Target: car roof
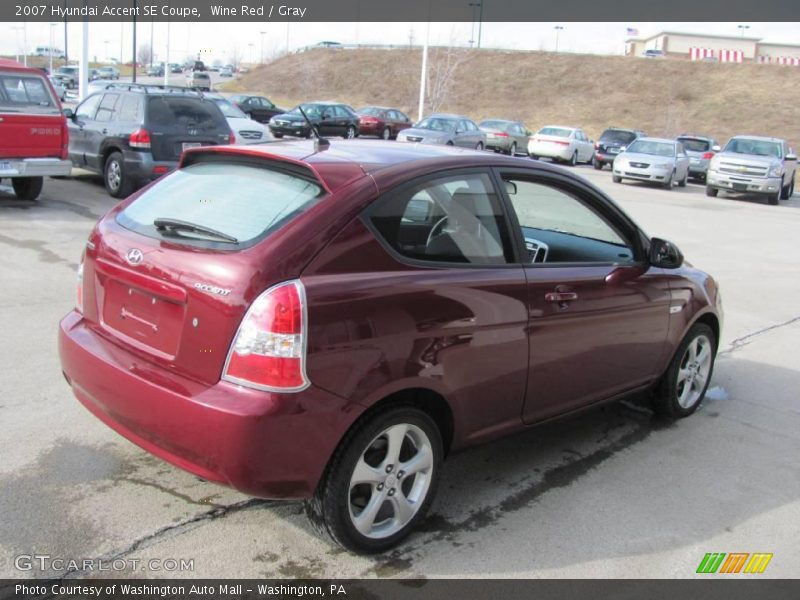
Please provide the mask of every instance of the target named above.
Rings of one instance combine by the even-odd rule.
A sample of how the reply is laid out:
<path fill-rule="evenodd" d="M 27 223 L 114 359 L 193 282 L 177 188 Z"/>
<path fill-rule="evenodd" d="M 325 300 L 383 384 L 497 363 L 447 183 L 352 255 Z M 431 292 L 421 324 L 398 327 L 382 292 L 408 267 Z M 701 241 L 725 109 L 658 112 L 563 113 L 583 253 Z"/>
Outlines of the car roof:
<path fill-rule="evenodd" d="M 681 134 L 675 139 L 688 139 L 701 140 L 710 141 L 714 139 L 709 136 L 702 135 L 688 134 Z"/>
<path fill-rule="evenodd" d="M 552 128 L 565 129 L 573 131 L 574 131 L 580 128 L 578 128 L 573 126 L 559 125 L 546 125 L 539 128 L 539 131 L 543 130 L 541 129 Z"/>
<path fill-rule="evenodd" d="M 480 123 L 488 122 L 489 121 L 503 123 L 520 123 L 520 121 L 515 121 L 506 119 L 496 118 L 487 118 L 482 120 L 481 119 Z"/>
<path fill-rule="evenodd" d="M 640 137 L 635 141 L 640 141 L 659 142 L 664 143 L 675 144 L 678 140 L 664 138 L 648 137 Z"/>
<path fill-rule="evenodd" d="M 184 151 L 184 158 L 206 153 L 258 157 L 290 163 L 311 169 L 329 191 L 334 192 L 353 180 L 370 175 L 378 181 L 382 172 L 398 166 L 408 172 L 414 164 L 429 171 L 436 165 L 446 168 L 489 165 L 501 162 L 518 167 L 521 159 L 450 146 L 389 142 L 370 140 L 332 140 L 329 147 L 323 151 L 315 151 L 315 143 L 311 140 L 283 140 L 274 142 L 239 146 L 208 146 Z M 533 165 L 526 161 L 525 165 L 561 172 L 560 168 L 544 163 Z"/>
<path fill-rule="evenodd" d="M 777 142 L 781 142 L 785 141 L 781 138 L 769 137 L 765 136 L 749 135 L 743 134 L 741 135 L 732 136 L 731 140 L 732 139 L 746 139 L 760 141 Z"/>
<path fill-rule="evenodd" d="M 37 74 L 42 75 L 45 73 L 40 69 L 31 67 L 27 67 L 21 63 L 13 60 L 0 58 L 0 69 L 7 70 L 21 71 L 37 73 Z"/>
<path fill-rule="evenodd" d="M 429 115 L 424 118 L 431 118 L 452 119 L 467 119 L 469 118 L 463 115 L 445 113 L 436 113 Z"/>

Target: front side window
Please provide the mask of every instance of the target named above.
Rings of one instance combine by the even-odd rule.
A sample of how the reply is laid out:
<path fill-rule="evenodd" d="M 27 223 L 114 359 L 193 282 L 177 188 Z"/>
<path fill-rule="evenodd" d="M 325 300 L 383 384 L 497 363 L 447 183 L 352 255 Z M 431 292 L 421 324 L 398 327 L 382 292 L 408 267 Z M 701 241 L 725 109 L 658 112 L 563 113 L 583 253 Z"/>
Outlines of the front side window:
<path fill-rule="evenodd" d="M 377 203 L 368 218 L 380 237 L 394 250 L 405 257 L 422 261 L 480 265 L 497 265 L 511 263 L 514 259 L 507 224 L 500 201 L 488 176 L 484 174 L 474 174 L 436 178 L 392 194 Z"/>
<path fill-rule="evenodd" d="M 92 120 L 102 97 L 99 93 L 88 98 L 76 108 L 76 117 L 80 120 Z"/>
<path fill-rule="evenodd" d="M 96 120 L 98 121 L 107 122 L 113 120 L 115 109 L 119 96 L 119 94 L 109 94 L 104 94 L 97 111 Z"/>
<path fill-rule="evenodd" d="M 619 263 L 632 261 L 634 256 L 629 244 L 606 219 L 574 195 L 552 185 L 506 176 L 507 191 L 518 220 L 528 254 L 527 261 L 531 263 Z"/>

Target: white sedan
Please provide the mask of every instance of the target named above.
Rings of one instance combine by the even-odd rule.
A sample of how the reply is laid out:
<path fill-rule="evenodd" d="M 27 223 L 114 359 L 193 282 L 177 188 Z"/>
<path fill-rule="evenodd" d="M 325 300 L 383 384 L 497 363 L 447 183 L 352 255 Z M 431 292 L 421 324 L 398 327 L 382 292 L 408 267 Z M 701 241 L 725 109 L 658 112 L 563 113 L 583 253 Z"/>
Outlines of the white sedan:
<path fill-rule="evenodd" d="M 254 120 L 225 98 L 206 95 L 206 97 L 210 97 L 219 107 L 226 119 L 235 136 L 237 145 L 241 145 L 254 144 L 274 139 L 266 126 Z"/>
<path fill-rule="evenodd" d="M 528 153 L 530 157 L 536 159 L 542 157 L 549 158 L 555 161 L 569 163 L 572 167 L 578 163 L 591 163 L 594 153 L 594 143 L 586 135 L 582 129 L 562 126 L 545 126 L 530 138 L 528 145 Z"/>
<path fill-rule="evenodd" d="M 685 188 L 689 174 L 690 160 L 681 142 L 673 140 L 656 138 L 638 138 L 614 159 L 612 168 L 613 172 L 612 178 L 615 183 L 620 183 L 624 179 L 632 179 L 657 183 L 667 189 L 671 189 L 676 184 Z"/>

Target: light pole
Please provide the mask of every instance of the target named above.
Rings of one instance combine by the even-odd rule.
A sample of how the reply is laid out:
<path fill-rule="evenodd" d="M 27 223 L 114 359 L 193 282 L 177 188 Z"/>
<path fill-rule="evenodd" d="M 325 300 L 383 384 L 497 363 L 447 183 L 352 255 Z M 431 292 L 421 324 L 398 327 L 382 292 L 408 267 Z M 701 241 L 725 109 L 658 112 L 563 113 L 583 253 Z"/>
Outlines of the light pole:
<path fill-rule="evenodd" d="M 742 40 L 743 38 L 746 30 L 750 28 L 750 26 L 748 25 L 739 24 L 737 27 L 740 31 L 741 35 Z"/>
<path fill-rule="evenodd" d="M 251 68 L 253 64 L 253 59 L 252 57 L 253 53 L 253 49 L 254 43 L 250 42 L 252 43 L 248 43 L 249 49 L 249 61 Z"/>
<path fill-rule="evenodd" d="M 476 13 L 476 8 L 480 6 L 480 2 L 469 2 L 468 5 L 472 11 L 472 23 L 470 40 L 469 41 L 470 47 L 472 47 L 475 41 L 475 24 L 476 18 L 475 11 Z"/>
<path fill-rule="evenodd" d="M 20 62 L 20 52 L 19 33 L 15 33 L 16 43 L 16 54 L 15 58 L 16 62 Z M 18 32 L 22 30 L 22 26 L 12 26 L 12 29 Z"/>
<path fill-rule="evenodd" d="M 470 6 L 477 7 L 479 11 L 478 18 L 478 33 L 477 48 L 481 48 L 482 28 L 482 22 L 483 8 L 484 0 L 480 0 L 475 3 L 470 3 Z"/>
<path fill-rule="evenodd" d="M 110 62 L 109 59 L 109 49 L 108 51 L 109 43 L 110 43 L 109 40 L 104 40 L 105 52 L 105 58 L 106 62 Z"/>
<path fill-rule="evenodd" d="M 564 27 L 559 25 L 555 25 L 557 26 L 554 26 L 555 34 L 555 53 L 558 53 L 559 41 L 559 36 L 560 32 L 564 29 Z"/>
<path fill-rule="evenodd" d="M 264 37 L 267 32 L 265 31 L 260 31 L 260 40 L 261 44 L 260 49 L 260 63 L 263 64 L 264 62 Z"/>
<path fill-rule="evenodd" d="M 55 23 L 50 23 L 49 32 L 50 36 L 49 37 L 50 40 L 49 45 L 49 73 L 52 74 L 53 72 L 53 58 L 54 36 L 54 28 L 58 25 Z"/>

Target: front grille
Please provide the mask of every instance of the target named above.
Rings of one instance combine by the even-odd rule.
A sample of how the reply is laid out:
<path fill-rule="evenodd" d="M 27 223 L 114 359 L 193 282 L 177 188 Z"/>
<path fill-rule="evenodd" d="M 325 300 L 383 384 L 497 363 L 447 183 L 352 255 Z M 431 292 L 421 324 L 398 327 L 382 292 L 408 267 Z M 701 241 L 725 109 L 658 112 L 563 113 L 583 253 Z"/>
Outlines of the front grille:
<path fill-rule="evenodd" d="M 767 177 L 768 167 L 757 165 L 747 165 L 725 162 L 720 162 L 719 169 L 720 172 L 735 175 L 757 177 Z"/>
<path fill-rule="evenodd" d="M 249 140 L 257 140 L 262 138 L 262 132 L 258 131 L 240 131 L 239 134 L 241 138 Z"/>
<path fill-rule="evenodd" d="M 631 167 L 645 169 L 650 167 L 650 164 L 646 163 L 635 162 L 631 162 L 629 163 Z"/>
<path fill-rule="evenodd" d="M 407 136 L 407 140 L 411 142 L 421 142 L 423 138 L 418 136 Z"/>

